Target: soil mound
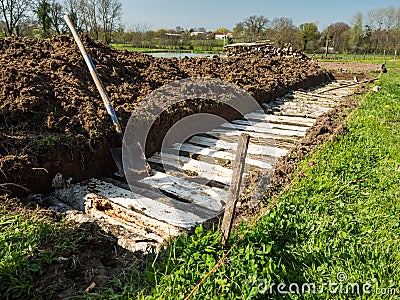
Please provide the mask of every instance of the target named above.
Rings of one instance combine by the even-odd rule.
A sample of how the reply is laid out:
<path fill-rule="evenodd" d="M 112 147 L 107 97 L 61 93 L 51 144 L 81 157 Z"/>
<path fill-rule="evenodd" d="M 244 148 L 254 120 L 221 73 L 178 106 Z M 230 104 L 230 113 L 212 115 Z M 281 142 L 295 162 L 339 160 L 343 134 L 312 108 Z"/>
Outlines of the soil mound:
<path fill-rule="evenodd" d="M 95 176 L 110 170 L 112 163 L 107 149 L 116 144 L 111 123 L 82 57 L 73 39 L 67 36 L 62 36 L 51 39 L 6 38 L 0 39 L 0 110 L 0 182 L 21 184 L 36 191 L 41 191 L 47 187 L 55 173 L 60 172 L 79 180 L 89 176 Z M 148 55 L 132 52 L 116 50 L 83 36 L 83 41 L 109 94 L 122 126 L 126 124 L 135 105 L 155 89 L 176 80 L 192 77 L 220 78 L 238 85 L 248 91 L 260 102 L 266 102 L 274 95 L 282 93 L 291 88 L 312 84 L 325 80 L 324 71 L 309 59 L 301 55 L 283 55 L 283 53 L 255 51 L 239 53 L 228 57 L 168 59 L 154 58 Z"/>

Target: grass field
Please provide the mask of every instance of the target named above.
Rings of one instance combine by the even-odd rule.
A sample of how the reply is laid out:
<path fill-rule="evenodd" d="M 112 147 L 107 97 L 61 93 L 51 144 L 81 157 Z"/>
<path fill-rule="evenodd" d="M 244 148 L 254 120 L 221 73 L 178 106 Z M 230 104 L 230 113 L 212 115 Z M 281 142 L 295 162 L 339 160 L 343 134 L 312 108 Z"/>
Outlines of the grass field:
<path fill-rule="evenodd" d="M 201 53 L 218 54 L 222 52 L 224 52 L 224 50 L 223 46 L 208 47 L 198 46 L 186 46 L 181 49 L 176 48 L 172 47 L 148 48 L 141 48 L 133 47 L 128 44 L 111 44 L 111 48 L 112 47 L 118 50 L 124 50 L 140 52 L 145 53 L 158 53 L 162 52 L 181 53 Z"/>
<path fill-rule="evenodd" d="M 372 63 L 376 63 L 380 64 L 384 62 L 385 61 L 394 63 L 396 66 L 396 62 L 400 61 L 400 57 L 397 55 L 398 56 L 390 55 L 375 55 L 371 54 L 363 55 L 357 54 L 359 55 L 345 54 L 339 54 L 335 55 L 331 54 L 326 58 L 321 58 L 320 54 L 316 55 L 308 54 L 309 57 L 313 57 L 317 59 L 319 60 L 317 61 L 336 62 L 334 61 L 341 62 L 353 62 Z"/>
<path fill-rule="evenodd" d="M 357 298 L 379 299 L 400 297 L 400 199 L 400 63 L 388 61 L 389 73 L 383 75 L 378 82 L 382 90 L 358 97 L 360 105 L 347 123 L 348 132 L 339 139 L 309 155 L 299 166 L 305 172 L 296 178 L 291 189 L 281 195 L 270 212 L 253 223 L 244 224 L 233 233 L 231 244 L 236 243 L 222 265 L 202 284 L 192 299 L 262 299 L 269 297 L 296 299 L 340 299 Z M 180 237 L 157 256 L 151 257 L 144 270 L 138 270 L 134 264 L 130 272 L 124 273 L 124 279 L 115 281 L 110 289 L 99 294 L 87 294 L 78 298 L 127 299 L 183 299 L 208 273 L 226 252 L 219 243 L 221 235 L 218 231 L 204 231 L 200 226 L 192 237 Z M 0 204 L 0 298 L 27 298 L 31 291 L 34 278 L 66 252 L 76 247 L 79 237 L 70 234 L 71 228 L 49 223 L 45 218 L 22 215 L 8 215 L 4 207 Z M 389 295 L 397 291 L 397 296 Z"/>

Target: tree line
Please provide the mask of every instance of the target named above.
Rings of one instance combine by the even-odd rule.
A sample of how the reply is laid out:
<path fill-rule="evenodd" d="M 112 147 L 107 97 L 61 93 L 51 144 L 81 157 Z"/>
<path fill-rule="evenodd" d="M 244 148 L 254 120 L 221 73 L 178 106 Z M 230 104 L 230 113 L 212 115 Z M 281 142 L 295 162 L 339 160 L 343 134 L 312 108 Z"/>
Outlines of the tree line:
<path fill-rule="evenodd" d="M 0 30 L 4 36 L 31 36 L 48 37 L 60 34 L 66 33 L 68 30 L 63 19 L 63 14 L 68 14 L 78 31 L 85 32 L 96 39 L 102 39 L 107 42 L 111 42 L 113 33 L 119 29 L 122 13 L 122 5 L 120 1 L 116 0 L 66 0 L 62 1 L 54 0 L 0 0 Z"/>
<path fill-rule="evenodd" d="M 381 8 L 369 11 L 365 14 L 359 13 L 354 16 L 350 25 L 343 22 L 333 23 L 320 32 L 318 28 L 318 24 L 313 22 L 301 24 L 298 27 L 294 25 L 292 19 L 285 17 L 276 18 L 270 20 L 264 16 L 251 16 L 236 24 L 234 30 L 236 39 L 241 39 L 245 41 L 251 41 L 257 39 L 269 39 L 278 47 L 282 47 L 287 44 L 291 44 L 295 48 L 302 49 L 308 52 L 322 53 L 326 55 L 331 52 L 334 53 L 353 53 L 357 54 L 384 53 L 393 53 L 400 50 L 400 9 L 390 6 L 385 8 Z"/>
<path fill-rule="evenodd" d="M 0 0 L 0 31 L 5 36 L 29 36 L 48 37 L 69 32 L 63 20 L 63 14 L 69 14 L 78 31 L 85 32 L 94 39 L 101 40 L 106 42 L 129 43 L 136 47 L 155 47 L 159 46 L 184 47 L 185 45 L 215 47 L 212 36 L 204 27 L 187 29 L 178 26 L 174 29 L 166 29 L 152 30 L 147 24 L 137 24 L 126 30 L 121 26 L 122 3 L 118 0 Z M 389 7 L 371 10 L 364 14 L 360 13 L 356 14 L 349 24 L 342 22 L 333 23 L 320 32 L 317 22 L 303 23 L 296 27 L 290 17 L 277 17 L 271 20 L 261 15 L 250 16 L 237 23 L 233 29 L 234 41 L 242 42 L 260 40 L 271 40 L 278 48 L 290 44 L 295 48 L 312 53 L 352 53 L 359 54 L 374 53 L 378 54 L 391 53 L 400 50 L 400 9 L 390 5 Z M 194 36 L 190 33 L 199 31 L 205 34 Z M 219 28 L 218 32 L 228 32 L 227 28 Z"/>

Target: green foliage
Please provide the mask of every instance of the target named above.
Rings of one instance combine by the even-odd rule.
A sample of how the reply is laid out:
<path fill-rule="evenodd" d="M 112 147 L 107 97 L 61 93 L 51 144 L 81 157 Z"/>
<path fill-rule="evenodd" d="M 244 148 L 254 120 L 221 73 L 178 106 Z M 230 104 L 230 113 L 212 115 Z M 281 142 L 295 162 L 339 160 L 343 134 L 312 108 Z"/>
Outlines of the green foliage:
<path fill-rule="evenodd" d="M 353 26 L 351 30 L 350 39 L 350 45 L 354 48 L 352 49 L 357 49 L 361 47 L 361 44 L 363 36 L 363 17 L 362 13 L 357 13 L 353 18 Z"/>
<path fill-rule="evenodd" d="M 56 144 L 60 141 L 59 137 L 55 136 L 47 136 L 49 137 L 45 137 L 34 140 L 33 143 L 38 146 L 43 146 L 48 147 L 52 146 Z"/>
<path fill-rule="evenodd" d="M 316 40 L 316 39 L 318 36 L 318 28 L 316 24 L 314 23 L 304 23 L 299 26 L 299 28 L 300 36 L 303 42 L 303 50 L 307 50 L 307 46 L 310 41 Z"/>
<path fill-rule="evenodd" d="M 51 264 L 57 261 L 59 256 L 65 251 L 75 248 L 75 243 L 69 239 L 66 227 L 55 224 L 51 224 L 43 219 L 37 218 L 27 218 L 21 215 L 9 216 L 1 208 L 0 224 L 0 299 L 24 299 L 32 296 L 32 287 L 35 277 L 39 275 L 43 270 Z"/>
<path fill-rule="evenodd" d="M 231 32 L 229 29 L 221 27 L 221 28 L 216 29 L 214 32 L 215 33 L 226 33 Z"/>
<path fill-rule="evenodd" d="M 42 37 L 46 38 L 50 36 L 50 31 L 52 23 L 52 20 L 50 16 L 50 4 L 45 0 L 41 0 L 38 5 L 37 9 L 35 11 L 36 14 L 38 19 L 38 23 L 40 24 L 41 28 L 41 33 Z"/>

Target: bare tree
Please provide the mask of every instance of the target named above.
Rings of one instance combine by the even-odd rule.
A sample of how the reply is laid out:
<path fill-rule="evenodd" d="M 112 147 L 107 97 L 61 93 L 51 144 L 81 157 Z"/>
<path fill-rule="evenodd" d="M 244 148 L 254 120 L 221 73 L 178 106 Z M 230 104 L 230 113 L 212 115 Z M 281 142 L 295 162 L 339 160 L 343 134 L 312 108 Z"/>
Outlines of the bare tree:
<path fill-rule="evenodd" d="M 52 0 L 50 3 L 49 9 L 49 13 L 52 25 L 54 30 L 57 34 L 61 34 L 61 29 L 63 22 L 63 18 L 62 20 L 63 14 L 63 8 L 61 4 L 56 0 Z"/>
<path fill-rule="evenodd" d="M 275 18 L 271 21 L 269 33 L 274 42 L 277 47 L 281 47 L 289 43 L 293 45 L 294 47 L 299 48 L 301 45 L 298 29 L 294 25 L 292 19 L 285 17 L 281 17 L 279 18 Z"/>
<path fill-rule="evenodd" d="M 110 43 L 112 39 L 112 32 L 117 28 L 121 18 L 122 12 L 122 3 L 118 0 L 101 0 L 97 2 L 97 10 L 99 23 L 102 28 L 104 36 L 105 43 Z"/>
<path fill-rule="evenodd" d="M 252 35 L 256 37 L 261 35 L 261 34 L 266 28 L 269 21 L 265 16 L 258 16 L 254 15 L 244 19 L 243 23 L 246 30 Z"/>
<path fill-rule="evenodd" d="M 86 32 L 92 37 L 97 40 L 97 38 L 98 40 L 100 35 L 99 16 L 97 8 L 96 9 L 97 1 L 95 0 L 82 0 L 84 4 L 84 8 L 83 6 L 84 12 L 83 21 L 85 28 Z"/>
<path fill-rule="evenodd" d="M 6 36 L 10 36 L 14 34 L 18 36 L 20 32 L 19 27 L 18 27 L 21 20 L 30 8 L 30 0 L 0 0 L 0 10 L 2 14 L 3 20 L 5 24 L 5 32 L 4 32 Z"/>
<path fill-rule="evenodd" d="M 86 27 L 85 20 L 85 0 L 64 0 L 64 8 L 66 12 L 69 16 L 77 31 L 82 31 L 88 28 L 84 28 Z"/>
<path fill-rule="evenodd" d="M 264 16 L 259 16 L 253 15 L 236 24 L 235 28 L 233 29 L 236 35 L 237 36 L 241 36 L 245 38 L 247 40 L 253 40 L 260 37 L 265 33 L 265 29 L 266 29 L 269 22 L 269 20 Z"/>

